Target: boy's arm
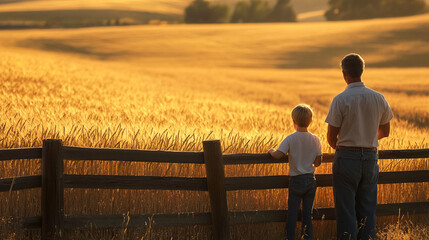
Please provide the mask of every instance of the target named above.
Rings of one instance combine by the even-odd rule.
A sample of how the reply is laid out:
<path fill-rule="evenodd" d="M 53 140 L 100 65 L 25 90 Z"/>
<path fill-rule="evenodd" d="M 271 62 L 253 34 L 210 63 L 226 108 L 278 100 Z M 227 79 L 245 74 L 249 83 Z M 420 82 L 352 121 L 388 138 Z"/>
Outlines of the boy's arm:
<path fill-rule="evenodd" d="M 270 149 L 268 152 L 273 158 L 278 160 L 286 156 L 283 152 L 273 149 Z"/>
<path fill-rule="evenodd" d="M 321 165 L 322 159 L 322 155 L 319 155 L 318 157 L 317 155 L 313 163 L 314 167 L 319 167 Z"/>

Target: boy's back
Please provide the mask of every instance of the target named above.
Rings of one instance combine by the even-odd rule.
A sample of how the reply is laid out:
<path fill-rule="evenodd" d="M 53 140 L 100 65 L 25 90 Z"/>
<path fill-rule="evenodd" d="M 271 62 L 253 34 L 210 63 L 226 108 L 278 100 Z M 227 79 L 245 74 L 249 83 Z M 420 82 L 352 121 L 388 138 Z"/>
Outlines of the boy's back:
<path fill-rule="evenodd" d="M 304 132 L 296 131 L 296 132 L 286 137 L 279 146 L 277 150 L 282 152 L 285 154 L 289 153 L 288 157 L 289 159 L 289 176 L 295 176 L 304 174 L 315 173 L 315 168 L 313 164 L 316 157 L 322 155 L 321 148 L 321 144 L 319 138 L 315 135 L 309 132 Z"/>

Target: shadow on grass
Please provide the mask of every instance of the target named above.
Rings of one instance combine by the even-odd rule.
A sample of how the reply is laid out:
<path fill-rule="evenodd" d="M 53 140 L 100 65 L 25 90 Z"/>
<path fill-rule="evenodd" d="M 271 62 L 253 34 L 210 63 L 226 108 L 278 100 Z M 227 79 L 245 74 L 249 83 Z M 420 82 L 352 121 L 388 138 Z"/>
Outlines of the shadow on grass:
<path fill-rule="evenodd" d="M 392 31 L 381 34 L 374 38 L 359 42 L 355 42 L 352 40 L 346 44 L 341 43 L 336 45 L 328 45 L 308 48 L 295 51 L 287 51 L 278 59 L 284 63 L 278 65 L 279 68 L 331 68 L 334 66 L 338 66 L 343 56 L 351 52 L 356 52 L 364 56 L 373 54 L 379 52 L 383 46 L 398 45 L 398 44 L 405 45 L 412 42 L 418 42 L 422 45 L 429 45 L 429 24 L 422 24 L 410 29 L 404 29 Z M 429 47 L 412 53 L 404 51 L 400 52 L 394 52 L 375 62 L 368 61 L 367 65 L 371 67 L 378 67 L 382 68 L 387 67 L 403 68 L 416 67 L 429 67 Z"/>
<path fill-rule="evenodd" d="M 105 52 L 97 51 L 88 47 L 80 46 L 76 46 L 70 43 L 67 43 L 67 41 L 50 39 L 30 39 L 19 42 L 18 46 L 28 48 L 34 48 L 54 52 L 72 53 L 85 55 L 87 56 L 94 57 L 100 60 L 107 60 L 114 57 L 123 56 L 130 54 L 130 53 L 125 51 L 109 52 Z"/>
<path fill-rule="evenodd" d="M 3 4 L 17 3 L 22 2 L 27 2 L 36 1 L 34 0 L 0 0 L 0 5 Z"/>

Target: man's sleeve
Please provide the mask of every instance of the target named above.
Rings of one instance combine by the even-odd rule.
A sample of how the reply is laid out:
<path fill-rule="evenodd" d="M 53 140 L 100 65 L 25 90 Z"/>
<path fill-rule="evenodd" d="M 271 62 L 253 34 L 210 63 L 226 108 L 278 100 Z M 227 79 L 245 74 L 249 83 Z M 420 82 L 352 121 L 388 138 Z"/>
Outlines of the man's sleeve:
<path fill-rule="evenodd" d="M 289 145 L 288 138 L 285 138 L 281 143 L 278 148 L 277 150 L 285 154 L 287 154 L 289 151 Z"/>
<path fill-rule="evenodd" d="M 325 122 L 335 127 L 341 127 L 342 121 L 342 116 L 339 103 L 338 97 L 335 97 L 332 102 L 327 116 L 325 120 Z"/>
<path fill-rule="evenodd" d="M 393 117 L 393 113 L 390 106 L 383 96 L 384 108 L 384 113 L 383 111 L 382 116 L 380 121 L 380 125 L 384 125 L 390 122 L 390 121 Z"/>

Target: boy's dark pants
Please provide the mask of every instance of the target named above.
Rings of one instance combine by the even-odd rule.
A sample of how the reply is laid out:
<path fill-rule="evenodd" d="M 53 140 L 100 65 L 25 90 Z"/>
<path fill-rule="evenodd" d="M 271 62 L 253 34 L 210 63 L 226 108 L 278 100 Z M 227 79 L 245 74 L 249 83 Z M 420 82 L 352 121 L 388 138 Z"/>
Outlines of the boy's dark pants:
<path fill-rule="evenodd" d="M 333 173 L 333 186 L 336 214 L 338 239 L 345 239 L 350 240 L 375 238 L 377 194 L 377 186 L 379 169 L 378 160 L 378 155 L 376 150 L 351 150 L 337 149 L 334 156 L 334 160 L 332 169 Z"/>
<path fill-rule="evenodd" d="M 313 233 L 312 216 L 313 204 L 317 186 L 316 185 L 316 180 L 314 174 L 302 174 L 304 175 L 291 176 L 289 180 L 289 188 L 288 209 L 288 213 L 286 227 L 286 234 L 288 239 L 291 240 L 295 239 L 296 222 L 298 217 L 299 207 L 302 199 L 302 231 L 301 233 L 304 239 L 313 239 Z"/>

